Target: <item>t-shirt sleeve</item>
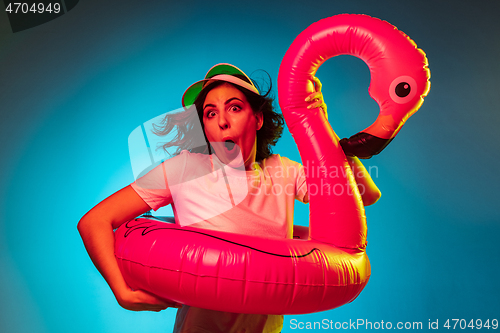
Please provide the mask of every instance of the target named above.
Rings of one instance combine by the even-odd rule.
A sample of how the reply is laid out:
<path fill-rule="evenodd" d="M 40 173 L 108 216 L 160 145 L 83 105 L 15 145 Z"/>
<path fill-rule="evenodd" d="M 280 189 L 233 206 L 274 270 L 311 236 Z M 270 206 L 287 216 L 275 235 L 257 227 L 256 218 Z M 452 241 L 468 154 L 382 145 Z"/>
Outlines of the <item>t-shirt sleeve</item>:
<path fill-rule="evenodd" d="M 181 154 L 161 163 L 131 184 L 131 186 L 144 201 L 149 205 L 151 209 L 156 210 L 171 203 L 172 201 L 172 194 L 170 190 L 169 184 L 173 185 L 176 179 L 182 179 L 182 174 L 185 170 L 186 161 L 189 154 L 187 151 L 182 151 Z"/>
<path fill-rule="evenodd" d="M 166 178 L 162 174 L 165 170 L 163 162 L 148 173 L 131 184 L 131 186 L 142 199 L 148 204 L 151 209 L 156 210 L 170 203 L 172 198 Z M 157 184 L 153 186 L 152 184 Z"/>
<path fill-rule="evenodd" d="M 307 190 L 306 178 L 304 168 L 300 163 L 293 161 L 285 157 L 282 157 L 282 162 L 287 170 L 289 177 L 295 178 L 295 199 L 300 201 L 304 203 L 308 203 L 309 201 Z"/>
<path fill-rule="evenodd" d="M 309 202 L 309 198 L 307 188 L 306 178 L 305 175 L 304 168 L 301 164 L 297 163 L 299 165 L 298 176 L 296 179 L 296 186 L 297 190 L 296 195 L 296 199 L 304 203 L 308 203 Z"/>

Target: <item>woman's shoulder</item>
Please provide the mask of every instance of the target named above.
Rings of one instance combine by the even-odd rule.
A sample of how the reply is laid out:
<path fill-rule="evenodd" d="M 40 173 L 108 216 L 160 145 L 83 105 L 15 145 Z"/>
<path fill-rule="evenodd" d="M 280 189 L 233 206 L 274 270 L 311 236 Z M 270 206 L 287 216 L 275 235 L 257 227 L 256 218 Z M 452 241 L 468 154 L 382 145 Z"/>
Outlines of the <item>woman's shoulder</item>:
<path fill-rule="evenodd" d="M 212 171 L 212 165 L 210 155 L 203 154 L 190 152 L 187 150 L 182 150 L 180 153 L 162 162 L 165 164 L 166 169 L 175 174 L 178 179 L 184 179 L 187 177 L 190 179 L 194 177 L 198 177 L 203 175 Z"/>
<path fill-rule="evenodd" d="M 284 156 L 278 154 L 274 154 L 262 161 L 260 165 L 265 175 L 266 175 L 272 178 L 277 178 L 296 179 L 299 175 L 303 174 L 303 168 L 301 164 L 290 159 Z"/>
<path fill-rule="evenodd" d="M 210 163 L 210 155 L 206 154 L 191 152 L 187 150 L 183 150 L 178 154 L 169 159 L 170 160 L 181 160 L 192 163 Z"/>
<path fill-rule="evenodd" d="M 272 155 L 262 161 L 263 166 L 280 166 L 301 167 L 301 164 L 288 158 L 289 157 L 282 156 L 279 154 L 272 154 Z"/>

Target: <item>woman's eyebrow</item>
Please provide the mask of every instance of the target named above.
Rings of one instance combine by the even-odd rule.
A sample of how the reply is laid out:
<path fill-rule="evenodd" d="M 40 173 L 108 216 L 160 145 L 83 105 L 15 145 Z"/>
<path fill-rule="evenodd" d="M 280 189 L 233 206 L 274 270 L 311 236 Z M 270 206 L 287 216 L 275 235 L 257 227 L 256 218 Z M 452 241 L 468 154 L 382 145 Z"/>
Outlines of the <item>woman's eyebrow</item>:
<path fill-rule="evenodd" d="M 233 100 L 237 100 L 243 103 L 244 102 L 240 99 L 236 97 L 234 97 L 229 99 L 225 102 L 225 106 L 226 105 L 233 101 Z M 217 107 L 213 104 L 206 104 L 203 108 L 203 110 L 208 107 Z"/>
<path fill-rule="evenodd" d="M 243 102 L 242 100 L 236 97 L 234 97 L 229 99 L 225 102 L 225 106 L 226 105 L 233 101 L 233 100 L 237 100 L 241 102 Z"/>
<path fill-rule="evenodd" d="M 213 104 L 206 104 L 203 108 L 204 111 L 207 107 L 217 107 Z"/>

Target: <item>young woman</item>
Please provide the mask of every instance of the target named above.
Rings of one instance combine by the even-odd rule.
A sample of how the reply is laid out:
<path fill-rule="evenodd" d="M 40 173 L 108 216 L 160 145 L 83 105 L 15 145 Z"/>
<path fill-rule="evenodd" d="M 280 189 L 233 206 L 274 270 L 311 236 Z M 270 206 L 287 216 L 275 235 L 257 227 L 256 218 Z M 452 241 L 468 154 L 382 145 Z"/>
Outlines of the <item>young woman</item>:
<path fill-rule="evenodd" d="M 194 104 L 208 145 L 200 150 L 189 146 L 189 127 L 178 123 L 179 118 L 167 119 L 165 126 L 157 132 L 164 135 L 169 133 L 176 125 L 180 131 L 176 143 L 179 147 L 177 156 L 162 163 L 158 168 L 165 170 L 182 168 L 182 175 L 203 168 L 213 169 L 237 147 L 241 158 L 241 168 L 247 186 L 245 196 L 236 202 L 232 199 L 232 207 L 214 213 L 212 208 L 218 206 L 216 199 L 204 188 L 187 191 L 185 187 L 175 186 L 153 170 L 142 178 L 107 198 L 87 213 L 77 225 L 90 257 L 111 288 L 119 304 L 126 309 L 137 311 L 144 310 L 159 311 L 169 307 L 179 307 L 173 332 L 281 332 L 284 316 L 228 313 L 185 306 L 161 299 L 140 290 L 132 290 L 123 279 L 114 256 L 114 241 L 113 230 L 125 222 L 153 209 L 172 204 L 177 224 L 195 227 L 264 236 L 271 238 L 292 238 L 294 200 L 308 202 L 307 189 L 303 167 L 298 163 L 271 153 L 271 146 L 275 145 L 282 132 L 284 123 L 282 116 L 274 111 L 272 101 L 267 94 L 261 95 L 253 82 L 237 67 L 227 64 L 218 64 L 209 70 L 205 78 L 189 87 L 183 97 L 183 106 Z M 349 158 L 365 205 L 373 204 L 381 194 L 357 158 Z M 312 78 L 317 91 L 306 98 L 310 109 L 320 108 L 326 113 L 319 80 Z M 180 211 L 190 210 L 189 217 L 184 218 Z M 163 186 L 149 186 L 160 182 Z M 280 187 L 281 191 L 276 191 L 276 186 Z M 164 147 L 172 146 L 171 142 Z"/>

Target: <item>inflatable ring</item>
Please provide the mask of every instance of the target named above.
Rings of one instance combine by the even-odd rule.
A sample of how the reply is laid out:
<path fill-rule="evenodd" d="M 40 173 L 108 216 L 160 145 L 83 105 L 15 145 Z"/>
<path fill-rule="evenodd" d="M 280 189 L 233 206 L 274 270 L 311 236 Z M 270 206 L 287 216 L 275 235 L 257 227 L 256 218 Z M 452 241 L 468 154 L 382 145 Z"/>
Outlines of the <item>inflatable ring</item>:
<path fill-rule="evenodd" d="M 339 15 L 319 21 L 308 28 L 295 40 L 283 59 L 279 74 L 278 88 L 283 114 L 299 148 L 304 163 L 324 171 L 307 174 L 310 203 L 310 228 L 298 228 L 302 234 L 301 239 L 269 239 L 179 226 L 150 219 L 139 218 L 123 224 L 115 233 L 115 255 L 126 282 L 134 289 L 141 289 L 182 304 L 221 311 L 268 314 L 301 314 L 328 310 L 355 300 L 370 278 L 370 264 L 365 250 L 367 229 L 363 205 L 349 166 L 335 134 L 322 113 L 313 113 L 305 107 L 304 98 L 311 92 L 310 77 L 325 60 L 337 54 L 365 54 L 366 50 L 372 52 L 367 61 L 371 69 L 385 57 L 384 50 L 394 43 L 413 48 L 414 52 L 422 55 L 411 40 L 387 23 L 367 16 L 351 15 Z M 338 177 L 328 177 L 329 167 L 343 168 Z M 385 118 L 400 119 L 390 109 L 380 123 L 387 124 Z M 347 183 L 350 190 L 339 196 L 336 186 L 345 187 Z M 380 96 L 375 91 L 386 88 L 377 86 L 371 89 L 372 96 Z M 370 133 L 386 133 L 375 125 Z M 419 78 L 413 78 L 419 85 L 427 85 Z M 321 195 L 314 188 L 322 188 Z M 399 129 L 394 125 L 394 131 L 389 138 Z M 381 69 L 392 73 L 391 69 Z"/>

